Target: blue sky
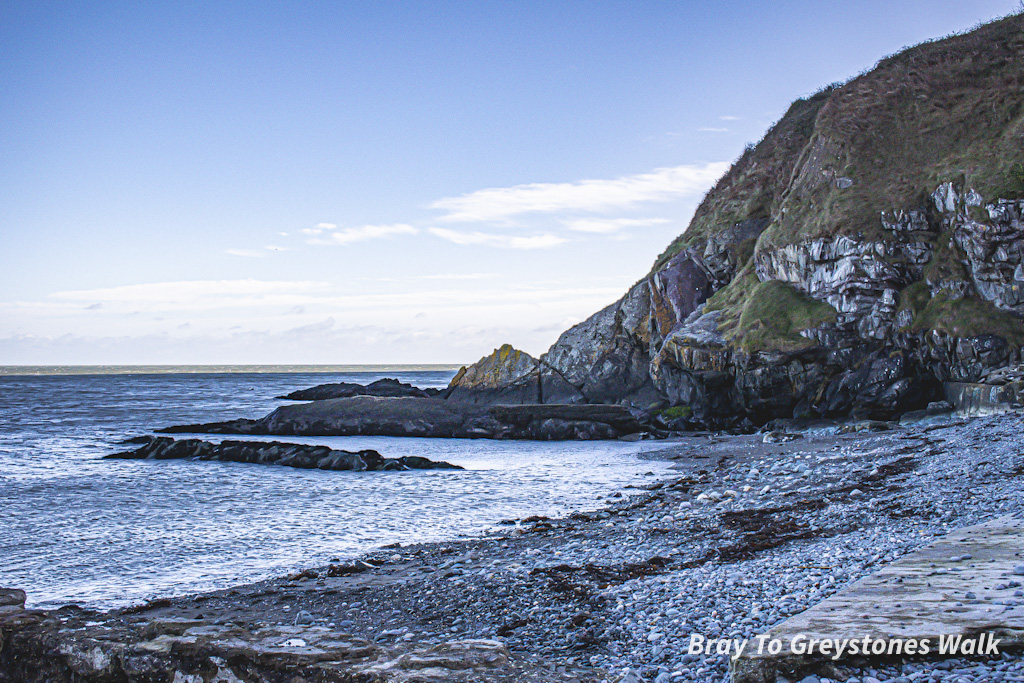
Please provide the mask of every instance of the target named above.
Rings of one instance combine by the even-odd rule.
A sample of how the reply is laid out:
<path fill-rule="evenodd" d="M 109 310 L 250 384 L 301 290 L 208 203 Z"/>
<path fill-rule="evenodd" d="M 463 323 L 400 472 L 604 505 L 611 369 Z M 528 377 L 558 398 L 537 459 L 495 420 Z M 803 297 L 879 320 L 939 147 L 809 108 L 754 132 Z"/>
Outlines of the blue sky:
<path fill-rule="evenodd" d="M 749 142 L 757 141 L 794 99 L 855 75 L 901 47 L 967 28 L 1017 9 L 1018 0 L 784 1 L 774 2 L 222 2 L 216 3 L 4 2 L 0 6 L 0 364 L 181 363 L 468 363 L 505 341 L 540 355 L 562 330 L 614 300 L 646 272 L 658 253 L 684 229 L 699 198 Z"/>

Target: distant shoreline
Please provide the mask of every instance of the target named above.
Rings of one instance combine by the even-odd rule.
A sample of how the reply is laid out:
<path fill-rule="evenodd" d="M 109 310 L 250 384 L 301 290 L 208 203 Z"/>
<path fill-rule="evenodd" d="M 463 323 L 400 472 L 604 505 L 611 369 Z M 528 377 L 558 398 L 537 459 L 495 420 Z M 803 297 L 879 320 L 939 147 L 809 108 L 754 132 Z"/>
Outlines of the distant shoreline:
<path fill-rule="evenodd" d="M 461 364 L 375 364 L 359 365 L 355 364 L 339 365 L 283 365 L 10 365 L 0 366 L 0 376 L 31 376 L 161 374 L 301 374 L 319 373 L 323 374 L 367 372 L 457 371 Z"/>

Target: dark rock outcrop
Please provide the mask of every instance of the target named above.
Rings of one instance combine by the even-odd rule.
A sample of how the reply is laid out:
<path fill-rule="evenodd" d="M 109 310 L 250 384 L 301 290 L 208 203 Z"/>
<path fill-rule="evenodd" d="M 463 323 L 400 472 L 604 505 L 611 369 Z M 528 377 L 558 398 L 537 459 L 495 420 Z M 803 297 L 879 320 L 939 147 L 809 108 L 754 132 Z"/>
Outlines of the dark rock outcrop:
<path fill-rule="evenodd" d="M 301 401 L 312 401 L 357 396 L 400 397 L 408 397 L 425 398 L 439 395 L 444 390 L 433 388 L 419 388 L 392 378 L 384 378 L 365 385 L 345 382 L 324 384 L 310 388 L 294 391 L 278 398 Z"/>
<path fill-rule="evenodd" d="M 385 458 L 375 450 L 364 450 L 356 452 L 337 450 L 322 446 L 276 442 L 248 441 L 226 441 L 215 443 L 194 439 L 175 440 L 169 437 L 142 436 L 127 441 L 139 447 L 130 451 L 107 455 L 106 459 L 184 459 L 276 465 L 306 469 L 354 471 L 396 471 L 416 469 L 464 469 L 457 465 L 416 456 L 404 456 L 396 458 Z"/>
<path fill-rule="evenodd" d="M 227 422 L 177 426 L 159 430 L 164 433 L 214 433 L 260 435 L 337 436 L 360 435 L 552 440 L 605 439 L 655 431 L 658 427 L 646 421 L 645 416 L 622 406 L 576 404 L 483 405 L 435 398 L 386 398 L 360 396 L 283 406 L 260 420 L 236 420 Z"/>
<path fill-rule="evenodd" d="M 0 588 L 0 616 L 17 612 L 24 609 L 26 598 L 26 594 L 22 589 Z"/>

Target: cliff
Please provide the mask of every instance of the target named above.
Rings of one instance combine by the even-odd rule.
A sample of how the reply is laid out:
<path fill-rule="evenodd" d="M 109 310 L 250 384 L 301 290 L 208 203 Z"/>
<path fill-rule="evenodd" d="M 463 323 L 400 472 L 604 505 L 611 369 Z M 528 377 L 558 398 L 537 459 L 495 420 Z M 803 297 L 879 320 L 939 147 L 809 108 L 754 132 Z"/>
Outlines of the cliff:
<path fill-rule="evenodd" d="M 558 387 L 566 402 L 619 403 L 658 413 L 672 426 L 732 427 L 763 423 L 776 417 L 857 416 L 888 418 L 941 398 L 943 381 L 974 382 L 989 369 L 1020 361 L 1024 322 L 1024 15 L 1014 15 L 968 33 L 922 44 L 882 60 L 869 72 L 794 103 L 758 144 L 749 147 L 707 195 L 687 228 L 656 260 L 652 271 L 615 303 L 568 330 L 538 360 L 505 351 L 518 365 L 503 370 L 494 355 L 456 377 L 450 394 L 470 395 L 475 388 L 525 403 L 524 377 L 533 397 L 544 380 Z M 508 370 L 516 382 L 493 381 Z"/>

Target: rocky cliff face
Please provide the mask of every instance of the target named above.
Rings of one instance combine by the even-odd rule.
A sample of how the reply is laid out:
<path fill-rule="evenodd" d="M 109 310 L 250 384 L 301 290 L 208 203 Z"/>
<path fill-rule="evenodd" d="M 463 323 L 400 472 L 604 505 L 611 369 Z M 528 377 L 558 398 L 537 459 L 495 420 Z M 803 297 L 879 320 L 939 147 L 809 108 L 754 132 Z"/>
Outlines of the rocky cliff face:
<path fill-rule="evenodd" d="M 866 74 L 795 103 L 759 144 L 748 149 L 706 197 L 687 230 L 657 259 L 653 270 L 620 300 L 567 331 L 526 373 L 547 374 L 568 384 L 572 402 L 627 404 L 658 413 L 673 426 L 748 426 L 775 418 L 847 415 L 889 417 L 941 398 L 943 381 L 973 382 L 989 369 L 1020 361 L 1024 330 L 1024 15 L 1015 15 L 966 34 L 921 45 L 884 60 Z"/>

